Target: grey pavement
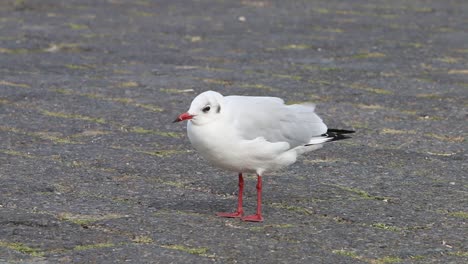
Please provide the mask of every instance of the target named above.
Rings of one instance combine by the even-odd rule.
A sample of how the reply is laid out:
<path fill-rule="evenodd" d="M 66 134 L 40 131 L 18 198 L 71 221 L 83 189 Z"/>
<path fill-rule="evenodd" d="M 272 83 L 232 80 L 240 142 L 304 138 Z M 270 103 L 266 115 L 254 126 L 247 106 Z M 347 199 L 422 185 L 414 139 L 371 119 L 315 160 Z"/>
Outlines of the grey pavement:
<path fill-rule="evenodd" d="M 467 221 L 468 217 L 467 144 L 468 68 L 468 2 L 464 0 L 327 1 L 309 0 L 290 1 L 204 0 L 191 1 L 107 0 L 1 0 L 0 5 L 0 263 L 425 263 L 468 263 Z M 249 223 L 216 217 L 215 212 L 233 210 L 236 202 L 237 175 L 211 167 L 192 148 L 185 134 L 185 124 L 172 124 L 172 120 L 187 109 L 194 96 L 209 89 L 226 94 L 278 96 L 291 103 L 312 101 L 317 104 L 317 111 L 330 127 L 357 130 L 352 139 L 330 143 L 321 150 L 307 154 L 291 167 L 264 177 L 264 223 Z M 246 210 L 252 213 L 255 207 L 255 176 L 251 175 L 246 178 Z"/>

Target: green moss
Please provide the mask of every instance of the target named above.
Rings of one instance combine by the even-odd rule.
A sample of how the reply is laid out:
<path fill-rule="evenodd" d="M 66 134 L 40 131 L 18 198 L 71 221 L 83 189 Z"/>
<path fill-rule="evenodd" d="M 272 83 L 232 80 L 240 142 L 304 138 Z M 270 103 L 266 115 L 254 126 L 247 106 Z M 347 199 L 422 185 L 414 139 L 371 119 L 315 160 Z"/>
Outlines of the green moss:
<path fill-rule="evenodd" d="M 330 10 L 329 9 L 321 8 L 314 8 L 313 10 L 318 13 L 323 14 L 329 14 L 330 12 Z"/>
<path fill-rule="evenodd" d="M 130 132 L 142 134 L 150 134 L 162 136 L 167 137 L 178 138 L 182 137 L 182 135 L 181 133 L 173 132 L 167 132 L 155 130 L 146 129 L 141 127 L 131 127 L 129 131 Z"/>
<path fill-rule="evenodd" d="M 290 79 L 299 81 L 300 80 L 303 78 L 300 76 L 291 75 L 283 74 L 272 74 L 273 77 L 282 78 Z"/>
<path fill-rule="evenodd" d="M 0 81 L 0 85 L 4 86 L 8 86 L 22 88 L 31 88 L 31 86 L 27 84 L 19 83 L 15 83 L 2 80 Z"/>
<path fill-rule="evenodd" d="M 8 154 L 8 155 L 24 157 L 29 158 L 37 158 L 34 156 L 29 154 L 16 151 L 12 150 L 0 149 L 0 153 Z"/>
<path fill-rule="evenodd" d="M 81 93 L 75 92 L 72 90 L 65 89 L 59 88 L 54 88 L 49 90 L 62 94 L 71 95 L 77 95 L 84 96 L 88 98 L 97 99 L 116 102 L 127 104 L 146 109 L 155 112 L 162 112 L 164 109 L 153 105 L 147 104 L 136 103 L 134 99 L 128 98 L 118 98 L 108 97 L 104 95 L 96 93 Z"/>
<path fill-rule="evenodd" d="M 179 188 L 184 188 L 185 186 L 186 185 L 182 182 L 172 181 L 162 181 L 162 183 L 167 185 L 172 186 Z"/>
<path fill-rule="evenodd" d="M 448 254 L 453 256 L 462 257 L 468 257 L 468 252 L 464 251 L 458 251 L 454 252 L 449 252 Z"/>
<path fill-rule="evenodd" d="M 354 83 L 350 85 L 351 88 L 356 89 L 364 90 L 365 91 L 374 93 L 379 94 L 383 94 L 387 95 L 392 94 L 394 93 L 391 91 L 379 88 L 370 87 L 368 86 L 356 83 Z"/>
<path fill-rule="evenodd" d="M 75 119 L 93 122 L 102 124 L 106 123 L 106 120 L 102 118 L 96 118 L 82 115 L 76 114 L 71 114 L 60 112 L 54 112 L 46 110 L 40 110 L 41 113 L 45 115 L 55 117 L 69 119 Z"/>
<path fill-rule="evenodd" d="M 357 259 L 368 263 L 377 264 L 397 263 L 403 261 L 403 259 L 399 258 L 400 257 L 386 256 L 381 258 L 375 259 L 368 258 L 359 255 L 353 251 L 351 251 L 342 249 L 340 250 L 333 250 L 332 253 Z"/>
<path fill-rule="evenodd" d="M 386 55 L 382 53 L 376 52 L 372 52 L 368 53 L 363 53 L 352 55 L 351 58 L 355 59 L 359 59 L 376 58 L 381 58 L 386 57 Z"/>
<path fill-rule="evenodd" d="M 347 191 L 355 194 L 365 199 L 370 199 L 384 201 L 388 201 L 389 199 L 390 198 L 379 196 L 375 196 L 371 195 L 368 193 L 366 191 L 355 188 L 348 187 L 335 184 L 330 184 L 330 186 L 333 186 L 345 191 Z"/>
<path fill-rule="evenodd" d="M 51 141 L 55 143 L 62 144 L 79 144 L 79 142 L 73 141 L 66 137 L 60 137 L 55 135 L 51 133 L 45 132 L 25 132 L 26 135 L 34 136 L 39 138 Z"/>
<path fill-rule="evenodd" d="M 457 212 L 453 212 L 447 213 L 451 216 L 465 219 L 468 219 L 468 212 L 459 211 Z"/>
<path fill-rule="evenodd" d="M 29 52 L 27 49 L 13 49 L 1 48 L 0 46 L 0 55 L 1 53 L 10 54 L 25 54 Z"/>
<path fill-rule="evenodd" d="M 353 258 L 360 258 L 358 254 L 352 251 L 342 249 L 340 250 L 333 250 L 332 253 L 344 256 L 347 256 Z"/>
<path fill-rule="evenodd" d="M 202 82 L 208 83 L 221 85 L 225 86 L 232 85 L 232 82 L 227 80 L 212 79 L 208 78 L 205 78 L 200 80 L 204 81 Z"/>
<path fill-rule="evenodd" d="M 77 30 L 81 30 L 88 29 L 90 28 L 86 25 L 80 24 L 71 23 L 69 23 L 67 24 L 70 29 Z"/>
<path fill-rule="evenodd" d="M 94 68 L 93 66 L 89 65 L 83 65 L 69 64 L 65 64 L 65 67 L 69 69 L 76 70 L 86 70 Z"/>
<path fill-rule="evenodd" d="M 308 80 L 309 83 L 317 84 L 322 85 L 331 85 L 334 83 L 329 81 L 323 80 Z"/>
<path fill-rule="evenodd" d="M 208 248 L 204 247 L 190 247 L 183 245 L 162 245 L 163 248 L 165 248 L 177 250 L 185 252 L 190 254 L 202 256 L 208 256 L 207 254 L 208 252 Z"/>
<path fill-rule="evenodd" d="M 20 252 L 24 254 L 26 254 L 37 257 L 40 257 L 44 255 L 44 252 L 41 250 L 37 248 L 33 248 L 25 245 L 23 243 L 15 242 L 8 242 L 0 241 L 0 247 L 6 247 L 6 248 Z"/>
<path fill-rule="evenodd" d="M 132 88 L 137 87 L 140 85 L 136 82 L 132 81 L 128 81 L 126 82 L 122 82 L 117 85 L 118 87 L 125 88 Z"/>
<path fill-rule="evenodd" d="M 112 243 L 99 243 L 97 244 L 83 245 L 75 246 L 73 249 L 73 250 L 80 251 L 93 249 L 104 248 L 113 247 L 116 245 Z"/>
<path fill-rule="evenodd" d="M 386 230 L 392 231 L 394 232 L 398 232 L 402 230 L 402 228 L 394 226 L 391 226 L 384 223 L 375 223 L 371 225 L 373 227 Z"/>

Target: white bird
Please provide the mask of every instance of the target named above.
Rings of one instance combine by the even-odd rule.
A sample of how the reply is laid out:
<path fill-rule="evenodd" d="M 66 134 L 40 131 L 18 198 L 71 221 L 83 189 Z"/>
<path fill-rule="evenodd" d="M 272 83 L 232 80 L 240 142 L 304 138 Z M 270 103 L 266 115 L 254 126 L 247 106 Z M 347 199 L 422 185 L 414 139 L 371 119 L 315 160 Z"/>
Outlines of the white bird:
<path fill-rule="evenodd" d="M 191 143 L 201 156 L 217 167 L 238 173 L 239 182 L 238 205 L 235 213 L 217 213 L 221 217 L 240 218 L 245 221 L 259 222 L 263 220 L 261 209 L 262 176 L 267 173 L 278 170 L 294 163 L 299 155 L 321 148 L 323 143 L 348 138 L 345 134 L 355 132 L 347 130 L 328 129 L 320 117 L 314 111 L 316 106 L 310 103 L 286 105 L 282 99 L 274 97 L 224 96 L 217 92 L 207 91 L 198 95 L 192 102 L 188 111 L 180 115 L 174 122 L 188 120 L 187 129 L 188 136 Z M 243 173 L 257 173 L 257 209 L 256 214 L 243 217 L 242 196 L 244 184 Z"/>

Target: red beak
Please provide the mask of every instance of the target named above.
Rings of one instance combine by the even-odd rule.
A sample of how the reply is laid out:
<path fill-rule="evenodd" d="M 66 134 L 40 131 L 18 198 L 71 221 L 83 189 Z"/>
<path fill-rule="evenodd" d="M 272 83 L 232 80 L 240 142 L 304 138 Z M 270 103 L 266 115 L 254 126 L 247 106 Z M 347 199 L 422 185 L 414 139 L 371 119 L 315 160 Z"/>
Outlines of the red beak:
<path fill-rule="evenodd" d="M 182 121 L 187 120 L 189 120 L 193 118 L 194 116 L 195 115 L 191 115 L 187 112 L 185 113 L 184 113 L 178 116 L 173 122 L 173 123 Z"/>

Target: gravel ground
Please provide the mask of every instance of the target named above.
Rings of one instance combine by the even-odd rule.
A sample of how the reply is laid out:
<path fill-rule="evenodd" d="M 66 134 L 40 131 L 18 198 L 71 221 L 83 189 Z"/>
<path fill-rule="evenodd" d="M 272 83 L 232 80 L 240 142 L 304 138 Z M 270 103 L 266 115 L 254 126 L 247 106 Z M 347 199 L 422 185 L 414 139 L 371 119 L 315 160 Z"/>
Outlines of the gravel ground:
<path fill-rule="evenodd" d="M 0 263 L 386 263 L 468 263 L 467 155 L 466 151 L 468 88 L 468 4 L 465 0 L 325 1 L 310 0 L 288 1 L 273 0 L 257 1 L 200 0 L 196 1 L 102 0 L 2 0 L 0 9 Z M 357 130 L 352 139 L 331 143 L 319 151 L 307 154 L 287 169 L 264 177 L 264 223 L 249 223 L 215 217 L 214 212 L 234 209 L 236 203 L 237 175 L 210 167 L 191 147 L 185 133 L 185 125 L 170 123 L 180 113 L 186 111 L 194 95 L 209 89 L 228 94 L 279 96 L 289 103 L 311 101 L 317 103 L 317 111 L 330 127 Z M 246 177 L 245 207 L 250 214 L 255 208 L 255 176 Z"/>

